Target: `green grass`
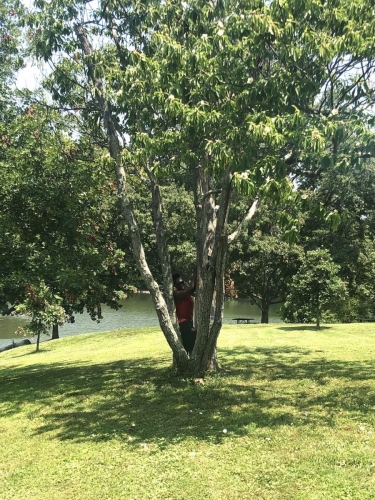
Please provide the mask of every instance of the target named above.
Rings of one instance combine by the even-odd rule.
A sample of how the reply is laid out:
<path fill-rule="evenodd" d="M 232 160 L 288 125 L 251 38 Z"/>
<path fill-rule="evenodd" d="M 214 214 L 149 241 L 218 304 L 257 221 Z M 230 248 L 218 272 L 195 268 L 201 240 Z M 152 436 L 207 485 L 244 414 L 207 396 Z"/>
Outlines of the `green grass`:
<path fill-rule="evenodd" d="M 225 326 L 219 339 L 219 359 L 226 370 L 223 374 L 208 376 L 204 385 L 194 385 L 189 380 L 174 377 L 170 369 L 171 355 L 159 329 L 126 330 L 73 337 L 42 344 L 40 353 L 34 353 L 35 346 L 20 347 L 0 354 L 0 500 L 79 500 L 158 499 L 162 500 L 291 499 L 361 499 L 375 499 L 375 333 L 373 324 L 330 325 L 319 331 L 307 326 L 269 325 Z"/>

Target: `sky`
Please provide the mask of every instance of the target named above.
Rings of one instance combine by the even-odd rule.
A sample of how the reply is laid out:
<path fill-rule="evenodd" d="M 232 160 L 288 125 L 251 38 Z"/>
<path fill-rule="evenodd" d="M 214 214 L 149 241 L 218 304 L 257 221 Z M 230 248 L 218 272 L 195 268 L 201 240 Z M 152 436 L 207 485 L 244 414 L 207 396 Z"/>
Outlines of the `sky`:
<path fill-rule="evenodd" d="M 38 85 L 38 83 L 41 79 L 41 72 L 39 68 L 31 63 L 27 63 L 26 67 L 23 70 L 19 71 L 17 80 L 16 84 L 17 88 L 21 89 L 26 88 L 30 90 L 35 90 Z M 24 5 L 29 9 L 33 7 L 34 0 L 21 0 Z M 91 8 L 95 8 L 98 4 L 98 0 L 88 0 L 87 4 L 90 3 Z"/>
<path fill-rule="evenodd" d="M 16 83 L 16 87 L 20 89 L 26 88 L 30 90 L 34 90 L 37 86 L 38 82 L 38 78 L 40 77 L 40 72 L 36 66 L 31 64 L 32 63 L 27 63 L 25 68 L 19 71 Z M 24 5 L 28 8 L 31 8 L 33 4 L 33 0 L 21 0 Z"/>
<path fill-rule="evenodd" d="M 41 74 L 39 70 L 36 66 L 32 66 L 31 64 L 27 64 L 25 68 L 20 70 L 17 77 L 16 86 L 18 89 L 22 89 L 26 88 L 30 90 L 35 90 L 38 84 Z"/>

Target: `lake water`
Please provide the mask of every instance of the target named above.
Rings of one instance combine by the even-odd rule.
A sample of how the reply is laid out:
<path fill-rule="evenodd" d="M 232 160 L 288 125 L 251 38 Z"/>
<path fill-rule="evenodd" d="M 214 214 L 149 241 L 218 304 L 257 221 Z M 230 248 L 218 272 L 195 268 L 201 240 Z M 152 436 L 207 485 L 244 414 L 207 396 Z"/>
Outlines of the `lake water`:
<path fill-rule="evenodd" d="M 102 309 L 103 319 L 98 323 L 91 320 L 90 316 L 86 313 L 75 315 L 75 323 L 65 325 L 59 329 L 59 333 L 60 337 L 75 335 L 84 333 L 99 332 L 113 330 L 120 328 L 140 328 L 145 327 L 158 326 L 158 320 L 149 294 L 144 294 L 140 293 L 133 296 L 127 300 L 122 302 L 122 307 L 117 311 L 111 309 L 103 304 Z M 249 300 L 229 300 L 225 302 L 224 315 L 224 323 L 230 324 L 234 324 L 233 317 L 253 317 L 256 321 L 260 322 L 260 310 L 255 306 L 250 304 Z M 9 344 L 9 339 L 18 338 L 15 334 L 17 328 L 26 324 L 26 320 L 14 317 L 0 317 L 0 347 Z M 278 306 L 271 306 L 270 311 L 269 322 L 281 322 L 277 314 Z M 43 336 L 43 341 L 51 337 Z"/>

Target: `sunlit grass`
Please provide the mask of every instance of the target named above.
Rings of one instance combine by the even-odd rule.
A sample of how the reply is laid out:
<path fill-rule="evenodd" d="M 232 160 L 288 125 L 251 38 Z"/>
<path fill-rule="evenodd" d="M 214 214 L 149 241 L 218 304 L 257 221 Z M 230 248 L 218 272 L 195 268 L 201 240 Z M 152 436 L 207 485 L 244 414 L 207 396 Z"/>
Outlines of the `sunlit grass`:
<path fill-rule="evenodd" d="M 194 384 L 188 379 L 176 378 L 170 368 L 171 358 L 167 345 L 158 329 L 126 330 L 73 337 L 41 344 L 41 353 L 34 353 L 35 346 L 20 347 L 0 354 L 0 496 L 1 500 L 104 499 L 216 499 L 374 499 L 375 485 L 375 332 L 372 324 L 331 325 L 317 332 L 313 327 L 280 325 L 245 325 L 225 326 L 219 340 L 219 357 L 225 371 L 221 374 L 208 376 L 204 385 Z"/>

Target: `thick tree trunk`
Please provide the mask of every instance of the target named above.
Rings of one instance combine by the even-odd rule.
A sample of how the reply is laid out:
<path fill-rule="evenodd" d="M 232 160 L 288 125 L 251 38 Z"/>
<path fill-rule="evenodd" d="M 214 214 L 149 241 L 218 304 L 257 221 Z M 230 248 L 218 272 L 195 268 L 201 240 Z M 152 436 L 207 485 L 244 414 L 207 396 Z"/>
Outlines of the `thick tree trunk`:
<path fill-rule="evenodd" d="M 261 314 L 261 323 L 268 324 L 269 322 L 269 313 L 268 309 L 262 309 Z"/>
<path fill-rule="evenodd" d="M 217 371 L 218 371 L 220 367 L 217 354 L 217 347 L 215 346 L 213 354 L 210 361 L 209 362 L 207 368 L 207 370 L 216 372 Z"/>
<path fill-rule="evenodd" d="M 208 368 L 218 369 L 218 364 L 216 350 L 217 339 L 222 326 L 224 299 L 224 283 L 225 261 L 228 245 L 228 238 L 226 232 L 226 225 L 231 191 L 230 176 L 228 171 L 224 172 L 221 185 L 220 195 L 216 209 L 212 195 L 209 191 L 203 191 L 209 187 L 207 172 L 201 169 L 196 186 L 196 199 L 203 202 L 197 205 L 197 217 L 200 227 L 197 240 L 198 264 L 198 282 L 196 300 L 197 316 L 197 340 L 192 355 L 191 363 L 194 377 L 203 377 Z"/>
<path fill-rule="evenodd" d="M 59 339 L 59 328 L 57 323 L 52 326 L 52 340 L 57 339 Z"/>

